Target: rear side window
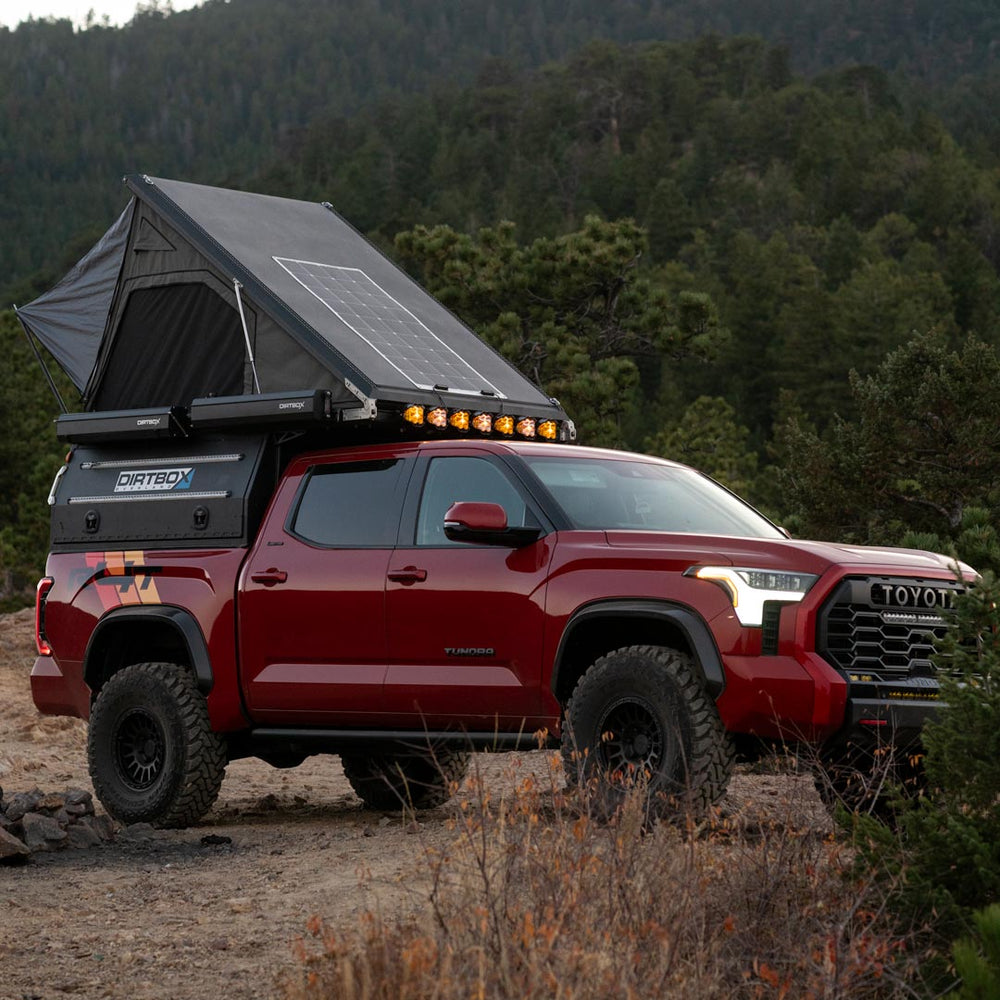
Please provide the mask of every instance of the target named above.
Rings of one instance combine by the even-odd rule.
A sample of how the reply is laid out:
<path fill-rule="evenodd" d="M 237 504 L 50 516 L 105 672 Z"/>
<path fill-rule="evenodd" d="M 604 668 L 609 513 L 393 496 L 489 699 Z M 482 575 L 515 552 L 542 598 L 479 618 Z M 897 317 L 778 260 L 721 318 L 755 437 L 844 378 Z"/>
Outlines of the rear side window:
<path fill-rule="evenodd" d="M 404 462 L 396 459 L 374 462 L 333 464 L 315 467 L 310 473 L 291 527 L 293 533 L 305 540 L 324 547 L 392 547 L 395 543 L 402 500 L 400 482 Z"/>

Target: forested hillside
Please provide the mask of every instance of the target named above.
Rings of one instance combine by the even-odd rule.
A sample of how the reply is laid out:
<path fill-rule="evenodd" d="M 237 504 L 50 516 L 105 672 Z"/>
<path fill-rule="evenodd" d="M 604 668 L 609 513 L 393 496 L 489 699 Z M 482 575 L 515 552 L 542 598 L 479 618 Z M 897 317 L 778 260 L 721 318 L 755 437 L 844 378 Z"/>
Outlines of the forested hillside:
<path fill-rule="evenodd" d="M 5 302 L 30 292 L 20 281 L 43 267 L 37 283 L 55 276 L 82 231 L 91 236 L 120 205 L 119 177 L 136 170 L 198 181 L 239 184 L 263 164 L 283 154 L 300 130 L 316 119 L 352 113 L 378 95 L 410 93 L 473 80 L 491 56 L 521 70 L 562 58 L 594 39 L 625 41 L 689 39 L 706 33 L 755 33 L 784 45 L 794 71 L 812 74 L 847 63 L 870 63 L 894 72 L 904 101 L 932 101 L 983 157 L 1000 152 L 1000 133 L 991 110 L 1000 101 L 1000 74 L 990 68 L 1000 28 L 1000 11 L 985 0 L 956 0 L 946 5 L 923 0 L 902 4 L 889 0 L 715 0 L 632 0 L 610 4 L 589 0 L 467 0 L 457 5 L 421 0 L 365 0 L 364 4 L 317 0 L 210 0 L 201 8 L 167 16 L 153 2 L 124 29 L 96 25 L 75 33 L 69 22 L 32 22 L 0 31 L 0 219 L 5 230 L 0 245 L 0 288 Z"/>
<path fill-rule="evenodd" d="M 796 530 L 859 541 L 911 542 L 945 548 L 955 543 L 977 565 L 1000 563 L 994 522 L 1000 505 L 1000 418 L 992 419 L 1000 342 L 1000 183 L 994 116 L 943 82 L 980 94 L 992 13 L 970 2 L 937 16 L 918 2 L 890 18 L 886 6 L 809 5 L 783 23 L 784 44 L 712 35 L 681 43 L 642 38 L 694 32 L 709 14 L 689 4 L 616 4 L 591 18 L 588 4 L 465 4 L 461 11 L 373 0 L 359 11 L 305 0 L 236 0 L 177 15 L 146 12 L 124 30 L 33 23 L 0 35 L 3 98 L 2 277 L 20 303 L 58 276 L 114 218 L 124 201 L 118 177 L 133 169 L 329 202 L 396 257 L 474 328 L 570 408 L 587 442 L 648 449 L 705 468 Z M 60 449 L 45 428 L 55 409 L 11 314 L 0 316 L 3 482 L 0 486 L 0 598 L 17 603 L 30 592 L 46 547 L 44 494 Z M 805 75 L 850 52 L 843 47 L 866 16 L 868 52 L 895 70 L 844 64 Z M 932 81 L 962 110 L 965 139 L 915 96 Z M 613 34 L 641 39 L 630 44 L 585 38 Z M 934 58 L 920 46 L 937 38 Z"/>
<path fill-rule="evenodd" d="M 1000 199 L 995 170 L 978 165 L 933 115 L 905 115 L 887 77 L 875 69 L 854 68 L 832 72 L 811 83 L 792 75 L 782 50 L 755 40 L 708 40 L 626 47 L 596 42 L 562 64 L 520 73 L 494 64 L 470 87 L 450 93 L 384 100 L 354 117 L 316 122 L 256 186 L 282 194 L 329 199 L 363 229 L 386 237 L 419 223 L 472 232 L 499 219 L 511 220 L 521 243 L 576 230 L 588 214 L 637 220 L 648 234 L 639 269 L 659 289 L 709 293 L 731 335 L 709 366 L 671 360 L 661 371 L 642 364 L 645 399 L 663 415 L 705 393 L 726 397 L 761 442 L 769 431 L 782 388 L 818 423 L 853 412 L 846 375 L 853 366 L 867 372 L 916 331 L 936 330 L 954 341 L 970 331 L 995 337 L 1000 306 Z M 447 299 L 457 293 L 432 274 L 431 287 Z"/>

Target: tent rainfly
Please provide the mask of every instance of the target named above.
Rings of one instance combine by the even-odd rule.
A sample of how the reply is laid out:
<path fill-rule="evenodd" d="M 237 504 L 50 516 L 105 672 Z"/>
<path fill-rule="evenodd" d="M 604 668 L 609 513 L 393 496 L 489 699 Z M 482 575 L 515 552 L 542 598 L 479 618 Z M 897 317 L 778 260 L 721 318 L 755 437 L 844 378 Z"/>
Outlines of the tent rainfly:
<path fill-rule="evenodd" d="M 17 311 L 22 324 L 45 346 L 81 392 L 85 410 L 92 413 L 162 407 L 184 410 L 205 397 L 258 398 L 321 390 L 334 419 L 370 418 L 410 406 L 475 411 L 561 423 L 560 438 L 573 433 L 562 409 L 352 228 L 331 206 L 131 174 L 124 180 L 133 197 L 122 214 L 92 249 L 54 288 Z"/>

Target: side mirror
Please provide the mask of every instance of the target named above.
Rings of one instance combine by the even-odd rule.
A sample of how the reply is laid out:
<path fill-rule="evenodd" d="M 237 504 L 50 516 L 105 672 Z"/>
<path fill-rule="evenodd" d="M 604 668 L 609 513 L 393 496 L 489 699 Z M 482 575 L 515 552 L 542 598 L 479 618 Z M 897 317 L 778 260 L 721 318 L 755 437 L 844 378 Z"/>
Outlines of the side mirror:
<path fill-rule="evenodd" d="M 444 531 L 447 538 L 453 541 L 503 546 L 515 548 L 530 544 L 539 538 L 542 529 L 534 527 L 509 527 L 503 506 L 493 503 L 462 501 L 451 504 L 444 518 Z"/>

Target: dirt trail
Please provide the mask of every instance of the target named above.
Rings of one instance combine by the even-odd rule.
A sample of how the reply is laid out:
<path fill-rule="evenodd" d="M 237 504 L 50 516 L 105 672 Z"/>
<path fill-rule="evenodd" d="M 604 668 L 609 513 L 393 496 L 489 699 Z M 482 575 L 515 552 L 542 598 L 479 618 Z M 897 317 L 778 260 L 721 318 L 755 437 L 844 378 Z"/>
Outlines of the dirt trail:
<path fill-rule="evenodd" d="M 453 805 L 422 814 L 418 825 L 363 810 L 334 758 L 316 757 L 294 770 L 277 770 L 257 760 L 230 764 L 217 805 L 200 825 L 183 831 L 125 831 L 103 848 L 36 855 L 23 867 L 0 867 L 0 1000 L 48 1000 L 67 996 L 189 1000 L 274 997 L 277 974 L 294 963 L 293 945 L 311 915 L 320 914 L 333 926 L 350 926 L 369 908 L 401 913 L 424 905 L 421 857 L 429 845 L 444 846 L 452 836 L 445 824 Z M 28 680 L 34 656 L 32 611 L 0 616 L 0 787 L 7 791 L 91 789 L 86 766 L 86 725 L 79 720 L 40 716 L 32 704 Z M 814 796 L 807 779 L 737 776 L 726 803 L 734 813 L 756 812 L 785 798 L 792 781 L 800 798 Z M 510 783 L 529 771 L 548 782 L 550 754 L 477 756 L 474 763 L 488 784 Z M 232 838 L 229 844 L 203 844 L 202 839 L 210 835 Z"/>

